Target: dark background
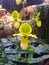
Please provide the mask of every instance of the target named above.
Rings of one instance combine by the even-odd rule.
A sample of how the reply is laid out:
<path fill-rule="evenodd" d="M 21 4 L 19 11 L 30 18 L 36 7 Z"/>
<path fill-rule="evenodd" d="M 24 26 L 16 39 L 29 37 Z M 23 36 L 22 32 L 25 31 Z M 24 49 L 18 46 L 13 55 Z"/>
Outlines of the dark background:
<path fill-rule="evenodd" d="M 2 4 L 3 8 L 7 9 L 7 11 L 11 12 L 16 9 L 19 11 L 22 9 L 22 4 L 18 5 L 16 5 L 15 0 L 0 0 L 0 4 Z M 42 3 L 44 0 L 27 0 L 27 6 L 31 5 L 38 4 Z"/>

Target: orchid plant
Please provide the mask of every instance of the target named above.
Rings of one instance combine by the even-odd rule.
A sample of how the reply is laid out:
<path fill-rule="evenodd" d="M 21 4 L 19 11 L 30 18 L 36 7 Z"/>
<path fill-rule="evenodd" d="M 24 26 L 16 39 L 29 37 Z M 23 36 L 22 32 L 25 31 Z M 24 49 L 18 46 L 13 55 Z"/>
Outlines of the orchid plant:
<path fill-rule="evenodd" d="M 35 38 L 37 38 L 37 36 L 32 34 L 31 35 L 32 29 L 32 28 L 28 23 L 24 23 L 20 26 L 19 31 L 21 33 L 15 34 L 12 35 L 15 36 L 21 36 L 22 37 L 20 46 L 22 50 L 26 50 L 28 47 L 28 43 L 29 41 L 28 36 Z"/>

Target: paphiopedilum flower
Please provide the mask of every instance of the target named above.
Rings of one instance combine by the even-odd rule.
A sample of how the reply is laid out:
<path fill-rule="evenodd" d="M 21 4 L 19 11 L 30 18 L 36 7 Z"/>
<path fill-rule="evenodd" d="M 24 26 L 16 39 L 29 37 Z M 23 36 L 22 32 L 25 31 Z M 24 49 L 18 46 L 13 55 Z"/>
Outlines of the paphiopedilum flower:
<path fill-rule="evenodd" d="M 15 9 L 12 13 L 11 21 L 13 21 L 14 25 L 13 23 L 14 28 L 18 29 L 20 25 L 21 19 L 19 17 L 19 12 L 16 10 Z"/>
<path fill-rule="evenodd" d="M 40 12 L 38 12 L 38 14 L 36 16 L 36 25 L 39 27 L 41 27 L 42 24 L 40 18 L 39 20 L 40 14 Z"/>
<path fill-rule="evenodd" d="M 31 35 L 32 29 L 32 28 L 28 23 L 24 23 L 20 26 L 19 31 L 21 33 L 15 34 L 12 35 L 14 36 L 21 36 L 22 37 L 20 46 L 22 50 L 26 50 L 28 48 L 28 44 L 29 40 L 28 41 L 28 36 L 35 38 L 37 38 L 37 36 L 32 34 Z"/>
<path fill-rule="evenodd" d="M 19 5 L 22 3 L 22 0 L 16 0 L 16 4 Z"/>

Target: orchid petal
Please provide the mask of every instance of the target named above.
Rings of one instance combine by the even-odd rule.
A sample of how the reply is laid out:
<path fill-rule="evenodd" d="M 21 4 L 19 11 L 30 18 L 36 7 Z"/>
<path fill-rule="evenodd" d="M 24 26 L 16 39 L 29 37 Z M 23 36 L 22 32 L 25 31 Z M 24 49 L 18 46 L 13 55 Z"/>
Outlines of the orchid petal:
<path fill-rule="evenodd" d="M 31 34 L 27 35 L 30 36 L 34 38 L 39 38 L 35 35 Z"/>
<path fill-rule="evenodd" d="M 23 35 L 19 33 L 17 34 L 13 34 L 13 36 L 23 36 Z"/>

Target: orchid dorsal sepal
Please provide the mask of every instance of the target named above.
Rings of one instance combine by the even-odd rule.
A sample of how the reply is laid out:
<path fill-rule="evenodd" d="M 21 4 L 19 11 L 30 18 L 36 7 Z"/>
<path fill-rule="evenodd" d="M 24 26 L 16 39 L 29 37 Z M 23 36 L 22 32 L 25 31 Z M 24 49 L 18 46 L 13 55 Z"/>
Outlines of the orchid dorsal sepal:
<path fill-rule="evenodd" d="M 39 38 L 35 35 L 31 34 L 27 35 L 30 36 L 34 38 Z"/>
<path fill-rule="evenodd" d="M 12 18 L 15 20 L 19 19 L 19 12 L 16 10 L 15 9 L 12 13 Z"/>
<path fill-rule="evenodd" d="M 32 28 L 28 23 L 24 23 L 20 26 L 19 30 L 22 35 L 27 35 L 31 33 L 32 32 Z"/>

